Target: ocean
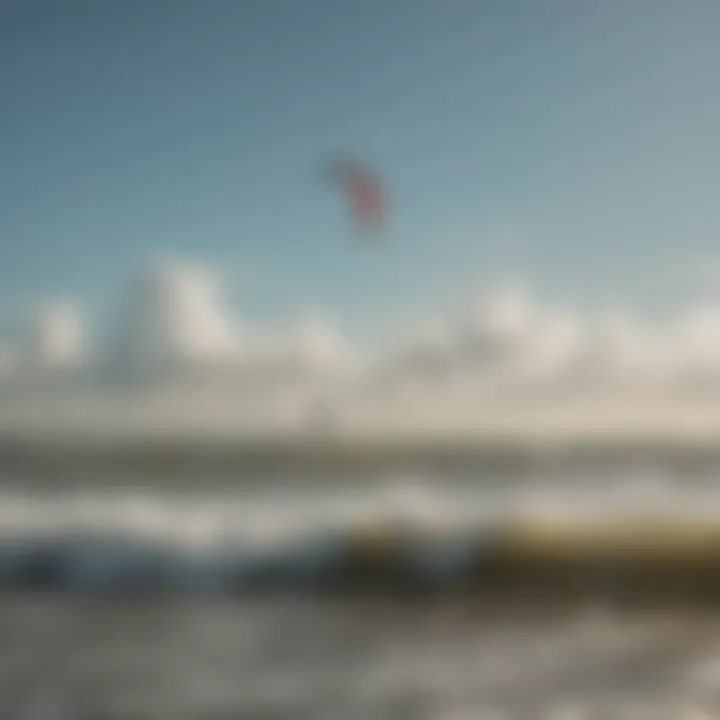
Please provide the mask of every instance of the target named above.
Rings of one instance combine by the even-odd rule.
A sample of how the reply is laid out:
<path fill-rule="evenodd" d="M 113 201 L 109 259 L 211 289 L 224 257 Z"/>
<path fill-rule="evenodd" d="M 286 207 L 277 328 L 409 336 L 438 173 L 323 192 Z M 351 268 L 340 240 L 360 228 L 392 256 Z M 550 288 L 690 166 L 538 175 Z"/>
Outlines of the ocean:
<path fill-rule="evenodd" d="M 691 470 L 649 458 L 643 462 L 542 466 L 498 475 L 484 467 L 472 472 L 372 470 L 372 474 L 280 473 L 238 468 L 232 472 L 185 474 L 181 483 L 146 472 L 64 475 L 61 480 L 9 474 L 0 482 L 0 718 L 438 718 L 649 718 L 720 717 L 720 618 L 714 605 L 623 603 L 603 592 L 549 602 L 548 585 L 524 585 L 513 595 L 493 594 L 493 574 L 482 575 L 500 528 L 571 520 L 579 527 L 599 519 L 670 518 L 692 524 L 720 521 L 720 467 L 708 462 Z M 472 573 L 473 587 L 462 583 Z"/>

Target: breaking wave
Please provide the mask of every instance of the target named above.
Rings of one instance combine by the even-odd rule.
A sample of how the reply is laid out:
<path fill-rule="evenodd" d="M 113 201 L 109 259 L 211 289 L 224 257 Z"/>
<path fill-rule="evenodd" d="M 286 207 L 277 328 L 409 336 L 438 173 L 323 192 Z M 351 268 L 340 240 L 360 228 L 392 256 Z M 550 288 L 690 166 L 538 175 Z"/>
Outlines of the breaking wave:
<path fill-rule="evenodd" d="M 715 566 L 720 553 L 720 484 L 706 482 L 692 487 L 658 475 L 642 474 L 570 484 L 537 479 L 526 483 L 452 485 L 430 479 L 396 479 L 372 485 L 300 486 L 269 484 L 265 487 L 136 490 L 125 487 L 80 487 L 74 491 L 22 490 L 8 483 L 0 487 L 0 586 L 87 590 L 147 589 L 198 592 L 222 591 L 355 589 L 394 588 L 441 591 L 469 583 L 489 586 L 497 581 L 498 564 L 525 555 L 537 561 L 540 546 L 547 548 L 552 532 L 561 539 L 554 543 L 577 548 L 587 540 L 587 528 L 596 525 L 631 528 L 621 541 L 630 546 L 638 534 L 639 522 L 665 528 L 665 543 L 683 544 L 687 553 L 718 551 L 711 559 Z"/>

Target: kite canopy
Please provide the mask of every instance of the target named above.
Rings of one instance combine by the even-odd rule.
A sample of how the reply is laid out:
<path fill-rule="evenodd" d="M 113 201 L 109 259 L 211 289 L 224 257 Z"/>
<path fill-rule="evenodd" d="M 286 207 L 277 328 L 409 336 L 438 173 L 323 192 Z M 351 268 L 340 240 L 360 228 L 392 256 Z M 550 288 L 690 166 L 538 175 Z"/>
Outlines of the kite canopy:
<path fill-rule="evenodd" d="M 358 162 L 347 159 L 340 159 L 332 162 L 329 168 L 329 176 L 334 185 L 344 193 L 356 224 L 361 230 L 371 231 L 379 229 L 385 219 L 386 201 L 384 190 L 378 174 Z"/>

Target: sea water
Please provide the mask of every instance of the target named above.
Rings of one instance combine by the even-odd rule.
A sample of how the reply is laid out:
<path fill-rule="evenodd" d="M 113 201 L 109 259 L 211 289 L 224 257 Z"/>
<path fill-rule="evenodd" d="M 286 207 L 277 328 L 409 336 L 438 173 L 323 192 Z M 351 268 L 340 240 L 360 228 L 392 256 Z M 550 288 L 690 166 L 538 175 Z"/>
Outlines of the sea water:
<path fill-rule="evenodd" d="M 720 515 L 720 481 L 710 469 L 700 477 L 681 477 L 654 467 L 633 467 L 611 472 L 577 471 L 573 477 L 545 473 L 508 479 L 388 475 L 351 481 L 339 476 L 335 482 L 241 477 L 230 483 L 205 476 L 179 486 L 136 477 L 98 484 L 86 476 L 73 482 L 34 484 L 7 476 L 0 485 L 0 573 L 6 580 L 37 559 L 40 545 L 55 564 L 54 581 L 41 593 L 8 584 L 0 599 L 0 717 L 22 718 L 479 718 L 677 718 L 720 717 L 720 620 L 710 612 L 618 610 L 599 601 L 548 614 L 481 610 L 471 599 L 437 597 L 422 602 L 362 596 L 335 598 L 291 591 L 269 597 L 223 591 L 227 576 L 283 556 L 285 573 L 306 575 L 327 563 L 337 539 L 383 522 L 417 529 L 416 538 L 439 532 L 458 539 L 510 517 L 614 516 L 635 512 L 691 517 Z M 120 592 L 127 580 L 140 577 L 165 587 L 165 593 L 129 595 Z M 431 544 L 417 543 L 418 557 L 428 553 Z"/>

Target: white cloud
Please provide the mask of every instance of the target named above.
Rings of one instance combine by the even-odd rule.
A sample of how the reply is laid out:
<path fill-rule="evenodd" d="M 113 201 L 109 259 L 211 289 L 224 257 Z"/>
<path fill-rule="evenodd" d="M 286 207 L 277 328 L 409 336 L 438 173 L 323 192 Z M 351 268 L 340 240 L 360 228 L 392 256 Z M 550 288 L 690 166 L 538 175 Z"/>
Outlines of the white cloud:
<path fill-rule="evenodd" d="M 720 379 L 720 306 L 703 305 L 694 308 L 684 314 L 671 330 L 671 341 L 676 353 L 676 361 L 680 375 L 689 379 L 712 376 Z"/>
<path fill-rule="evenodd" d="M 524 289 L 512 284 L 504 284 L 491 288 L 482 294 L 476 307 L 460 333 L 461 350 L 469 360 L 478 363 L 492 363 L 499 360 L 504 361 L 521 353 L 526 342 L 534 319 L 534 309 Z"/>
<path fill-rule="evenodd" d="M 570 373 L 574 381 L 604 388 L 615 386 L 636 388 L 649 386 L 658 387 L 669 382 L 672 371 L 672 361 L 668 339 L 661 336 L 658 332 L 627 312 L 615 310 L 602 314 L 599 318 L 585 323 L 584 336 Z"/>
<path fill-rule="evenodd" d="M 70 303 L 52 303 L 38 312 L 23 345 L 0 352 L 0 427 L 88 432 L 178 432 L 212 434 L 290 431 L 334 426 L 365 433 L 412 432 L 580 432 L 672 429 L 720 427 L 720 353 L 720 305 L 699 306 L 656 326 L 622 309 L 587 318 L 567 308 L 546 307 L 516 283 L 503 283 L 484 290 L 465 315 L 420 323 L 391 349 L 372 356 L 359 356 L 335 326 L 315 312 L 284 329 L 238 327 L 211 273 L 187 263 L 165 263 L 144 273 L 134 287 L 118 321 L 110 348 L 87 347 L 83 315 Z M 13 374 L 30 366 L 35 370 L 32 383 L 14 383 Z M 125 371 L 125 384 L 106 383 L 108 360 L 115 372 Z M 47 379 L 40 383 L 38 374 L 47 371 Z"/>
<path fill-rule="evenodd" d="M 288 328 L 263 335 L 256 334 L 251 340 L 247 349 L 246 362 L 263 365 L 277 372 L 306 377 L 313 374 L 318 374 L 328 377 L 345 376 L 358 370 L 360 360 L 347 341 L 333 324 L 318 314 L 313 313 L 303 316 Z"/>
<path fill-rule="evenodd" d="M 119 333 L 112 348 L 113 358 L 121 367 L 141 370 L 149 368 L 167 368 L 227 360 L 235 356 L 241 347 L 239 335 L 229 315 L 220 304 L 215 280 L 207 271 L 187 264 L 168 263 L 151 268 L 142 276 L 133 291 L 120 322 Z"/>
<path fill-rule="evenodd" d="M 579 351 L 583 328 L 580 321 L 572 312 L 539 307 L 532 302 L 527 292 L 515 284 L 500 284 L 481 294 L 479 300 L 465 317 L 443 323 L 436 321 L 427 325 L 393 356 L 395 376 L 455 379 L 462 377 L 508 383 L 521 383 L 549 381 L 567 368 Z"/>
<path fill-rule="evenodd" d="M 83 315 L 77 306 L 67 301 L 57 301 L 44 304 L 35 311 L 27 328 L 15 359 L 20 360 L 25 369 L 70 367 L 83 359 L 85 352 L 85 323 Z"/>
<path fill-rule="evenodd" d="M 521 359 L 519 370 L 524 377 L 535 381 L 546 382 L 556 381 L 579 359 L 587 331 L 579 317 L 571 311 L 563 310 L 546 310 L 538 317 Z"/>

